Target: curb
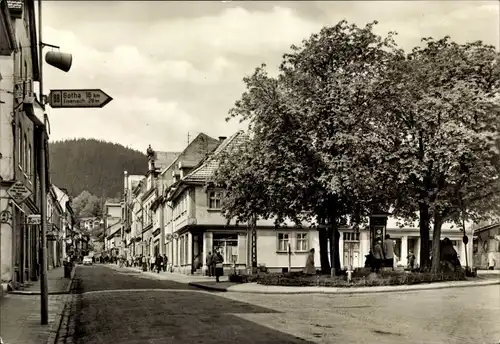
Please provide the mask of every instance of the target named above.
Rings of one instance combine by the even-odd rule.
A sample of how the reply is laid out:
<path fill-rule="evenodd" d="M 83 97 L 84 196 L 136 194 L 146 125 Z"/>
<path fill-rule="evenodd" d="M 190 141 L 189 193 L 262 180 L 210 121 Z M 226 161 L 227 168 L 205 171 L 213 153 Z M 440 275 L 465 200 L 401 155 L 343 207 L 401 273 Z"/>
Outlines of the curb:
<path fill-rule="evenodd" d="M 46 342 L 46 344 L 54 344 L 57 342 L 63 321 L 64 317 L 63 317 L 72 300 L 69 296 L 68 299 L 64 301 L 64 305 L 61 310 L 56 316 L 55 320 L 51 328 L 50 332 L 49 337 Z M 64 294 L 70 294 L 71 289 L 73 284 L 76 271 L 76 264 L 71 273 L 70 280 Z"/>
<path fill-rule="evenodd" d="M 434 283 L 422 285 L 418 285 L 418 288 L 387 287 L 384 289 L 374 289 L 378 287 L 364 287 L 361 289 L 352 290 L 351 288 L 331 288 L 331 290 L 326 289 L 316 290 L 312 290 L 310 289 L 306 290 L 295 289 L 304 287 L 287 287 L 290 288 L 294 288 L 295 290 L 285 289 L 267 290 L 263 289 L 259 290 L 240 290 L 228 288 L 205 285 L 198 283 L 190 283 L 188 284 L 203 289 L 212 291 L 255 294 L 336 294 L 360 294 L 377 293 L 400 292 L 406 292 L 430 290 L 475 287 L 496 285 L 500 285 L 500 280 L 494 281 L 476 282 L 468 284 L 458 284 L 438 285 Z M 307 287 L 311 289 L 316 287 Z"/>
<path fill-rule="evenodd" d="M 70 292 L 75 273 L 76 269 L 76 265 L 75 264 L 75 268 L 72 270 L 70 280 L 67 287 L 64 290 L 60 291 L 56 291 L 48 292 L 48 295 L 61 295 L 70 294 Z M 41 291 L 30 291 L 16 290 L 12 290 L 14 291 L 9 291 L 8 294 L 21 295 L 41 295 Z"/>
<path fill-rule="evenodd" d="M 214 285 L 206 285 L 201 283 L 195 282 L 189 282 L 188 285 L 191 286 L 201 289 L 207 290 L 210 291 L 225 292 L 232 291 L 228 289 L 228 288 L 220 286 Z"/>

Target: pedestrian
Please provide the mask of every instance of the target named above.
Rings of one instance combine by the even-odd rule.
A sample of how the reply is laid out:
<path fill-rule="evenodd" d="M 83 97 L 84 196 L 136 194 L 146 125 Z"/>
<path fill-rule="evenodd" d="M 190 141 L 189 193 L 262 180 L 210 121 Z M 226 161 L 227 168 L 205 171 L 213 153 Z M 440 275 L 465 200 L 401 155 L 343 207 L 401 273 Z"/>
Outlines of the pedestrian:
<path fill-rule="evenodd" d="M 224 260 L 218 249 L 217 249 L 213 257 L 213 260 L 212 265 L 213 265 L 215 269 L 215 274 L 217 284 L 219 281 L 220 283 L 220 276 L 223 276 L 223 264 Z"/>
<path fill-rule="evenodd" d="M 307 275 L 314 275 L 316 271 L 315 270 L 315 263 L 314 258 L 315 250 L 313 247 L 309 252 L 307 258 L 305 266 L 303 272 Z"/>
<path fill-rule="evenodd" d="M 382 246 L 382 239 L 378 238 L 375 243 L 373 249 L 373 256 L 374 258 L 372 270 L 378 273 L 380 269 L 380 267 L 384 258 L 384 254 Z"/>
<path fill-rule="evenodd" d="M 150 260 L 150 271 L 154 271 L 154 267 L 156 262 L 156 257 L 153 255 L 151 255 Z"/>
<path fill-rule="evenodd" d="M 161 255 L 157 255 L 159 256 L 156 259 L 156 267 L 157 273 L 161 273 L 160 272 L 163 268 L 163 257 Z"/>
<path fill-rule="evenodd" d="M 393 240 L 391 238 L 389 234 L 385 234 L 385 239 L 383 244 L 383 248 L 385 259 L 384 266 L 389 267 L 391 267 L 393 271 L 394 269 L 394 248 L 395 244 Z"/>
<path fill-rule="evenodd" d="M 414 269 L 414 265 L 416 257 L 415 256 L 412 250 L 410 250 L 408 255 L 407 257 L 408 263 L 408 267 L 412 270 Z"/>
<path fill-rule="evenodd" d="M 163 272 L 165 272 L 167 268 L 168 260 L 168 258 L 165 253 L 163 256 Z"/>
<path fill-rule="evenodd" d="M 213 276 L 212 270 L 212 263 L 213 257 L 211 252 L 208 252 L 206 259 L 207 271 L 208 276 L 211 277 Z"/>

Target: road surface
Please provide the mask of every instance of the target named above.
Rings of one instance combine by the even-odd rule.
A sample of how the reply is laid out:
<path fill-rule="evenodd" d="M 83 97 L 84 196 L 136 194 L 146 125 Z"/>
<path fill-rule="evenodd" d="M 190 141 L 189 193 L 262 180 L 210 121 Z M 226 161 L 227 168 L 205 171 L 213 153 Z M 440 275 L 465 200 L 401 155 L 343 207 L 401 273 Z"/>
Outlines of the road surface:
<path fill-rule="evenodd" d="M 274 295 L 204 292 L 176 282 L 141 277 L 140 272 L 119 271 L 98 265 L 88 267 L 78 267 L 74 301 L 68 325 L 63 326 L 60 343 L 72 344 L 135 343 L 218 343 L 376 343 L 475 343 L 497 344 L 500 339 L 500 290 L 498 285 L 492 286 L 394 293 L 342 295 Z"/>

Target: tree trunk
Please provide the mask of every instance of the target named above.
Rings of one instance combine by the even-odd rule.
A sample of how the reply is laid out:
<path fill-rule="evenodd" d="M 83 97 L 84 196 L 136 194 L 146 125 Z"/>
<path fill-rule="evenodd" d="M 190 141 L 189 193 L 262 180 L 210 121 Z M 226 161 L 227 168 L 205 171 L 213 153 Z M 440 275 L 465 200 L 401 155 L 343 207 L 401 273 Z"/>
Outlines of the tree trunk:
<path fill-rule="evenodd" d="M 429 249 L 429 233 L 430 235 L 429 227 L 430 219 L 429 210 L 429 206 L 424 203 L 420 203 L 419 207 L 419 211 L 420 243 L 420 268 L 424 269 L 429 267 L 429 257 L 430 252 Z"/>
<path fill-rule="evenodd" d="M 328 254 L 328 237 L 327 228 L 324 227 L 324 220 L 320 220 L 320 227 L 318 228 L 320 252 L 320 256 L 321 270 L 323 274 L 329 274 L 331 269 L 330 268 L 330 264 Z"/>
<path fill-rule="evenodd" d="M 431 270 L 433 273 L 437 273 L 440 269 L 440 240 L 441 234 L 442 220 L 439 216 L 435 215 L 434 216 L 434 227 L 433 231 L 432 252 L 432 265 Z"/>
<path fill-rule="evenodd" d="M 330 225 L 329 235 L 330 253 L 330 262 L 331 266 L 334 270 L 334 275 L 338 273 L 341 269 L 340 262 L 340 257 L 339 242 L 340 234 L 338 228 L 338 224 L 336 219 L 331 219 L 329 223 Z"/>

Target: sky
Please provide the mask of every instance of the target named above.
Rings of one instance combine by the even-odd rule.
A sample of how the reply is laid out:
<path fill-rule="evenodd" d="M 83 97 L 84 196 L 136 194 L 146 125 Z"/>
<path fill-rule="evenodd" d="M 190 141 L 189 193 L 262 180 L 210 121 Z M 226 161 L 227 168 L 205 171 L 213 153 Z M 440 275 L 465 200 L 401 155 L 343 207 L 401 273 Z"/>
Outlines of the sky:
<path fill-rule="evenodd" d="M 287 52 L 292 44 L 297 44 L 325 26 L 332 26 L 344 19 L 361 27 L 377 19 L 376 33 L 383 35 L 396 30 L 398 45 L 408 51 L 419 44 L 422 37 L 441 38 L 448 34 L 458 43 L 480 40 L 499 48 L 500 1 L 389 1 L 305 2 L 267 1 L 256 2 L 244 1 L 185 1 L 43 1 L 43 42 L 61 47 L 59 51 L 73 54 L 72 70 L 66 73 L 44 64 L 44 88 L 47 95 L 50 89 L 101 89 L 114 99 L 104 107 L 96 109 L 49 109 L 51 141 L 72 138 L 94 138 L 117 143 L 145 152 L 148 146 L 161 151 L 181 151 L 193 137 L 202 132 L 214 137 L 227 136 L 246 127 L 237 120 L 225 121 L 228 112 L 244 91 L 243 77 L 250 74 L 262 63 L 266 63 L 270 72 L 276 71 L 283 54 Z"/>

